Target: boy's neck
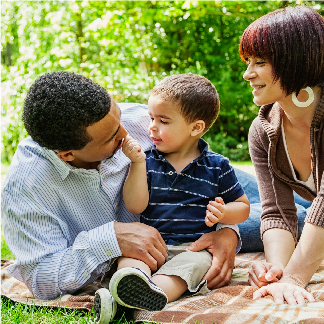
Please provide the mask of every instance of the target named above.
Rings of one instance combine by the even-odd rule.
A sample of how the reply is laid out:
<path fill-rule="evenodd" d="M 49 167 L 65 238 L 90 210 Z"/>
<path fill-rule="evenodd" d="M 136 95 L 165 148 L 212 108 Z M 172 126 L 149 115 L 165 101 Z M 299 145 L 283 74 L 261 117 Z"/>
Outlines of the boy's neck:
<path fill-rule="evenodd" d="M 166 153 L 164 154 L 164 158 L 174 167 L 177 173 L 179 173 L 190 163 L 195 159 L 200 156 L 201 153 L 198 145 L 199 137 L 198 139 L 190 143 L 184 147 L 180 150 L 175 152 Z"/>

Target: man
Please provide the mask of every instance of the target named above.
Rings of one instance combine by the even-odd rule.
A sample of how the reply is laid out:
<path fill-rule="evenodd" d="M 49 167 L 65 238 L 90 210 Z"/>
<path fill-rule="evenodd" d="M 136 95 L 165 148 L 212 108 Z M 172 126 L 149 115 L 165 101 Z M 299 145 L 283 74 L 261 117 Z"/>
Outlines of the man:
<path fill-rule="evenodd" d="M 128 171 L 130 161 L 120 150 L 127 132 L 139 141 L 144 151 L 153 146 L 147 132 L 149 121 L 146 106 L 135 104 L 121 104 L 122 111 L 105 89 L 88 79 L 76 74 L 65 72 L 54 72 L 37 79 L 29 91 L 25 103 L 23 114 L 24 123 L 30 137 L 20 143 L 8 171 L 2 194 L 2 219 L 5 238 L 16 259 L 16 263 L 7 269 L 14 277 L 24 282 L 32 293 L 42 299 L 52 299 L 62 294 L 71 293 L 92 282 L 108 270 L 111 260 L 122 255 L 142 260 L 154 271 L 163 264 L 167 255 L 167 248 L 161 236 L 157 230 L 139 222 L 139 216 L 128 213 L 122 198 L 122 186 Z M 192 251 L 198 251 L 205 248 L 213 254 L 212 266 L 207 274 L 208 288 L 218 288 L 229 282 L 234 264 L 235 252 L 240 245 L 237 232 L 228 225 L 215 232 L 206 234 L 191 245 Z"/>

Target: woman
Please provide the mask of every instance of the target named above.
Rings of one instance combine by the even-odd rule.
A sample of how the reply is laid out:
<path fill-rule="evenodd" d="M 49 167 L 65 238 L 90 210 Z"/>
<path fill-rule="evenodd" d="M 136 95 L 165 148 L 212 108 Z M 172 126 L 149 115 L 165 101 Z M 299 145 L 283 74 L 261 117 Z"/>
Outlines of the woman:
<path fill-rule="evenodd" d="M 251 125 L 249 136 L 250 154 L 255 167 L 262 206 L 261 223 L 261 231 L 266 259 L 266 263 L 256 262 L 249 271 L 249 283 L 260 288 L 254 293 L 254 298 L 272 295 L 275 302 L 282 303 L 286 300 L 290 304 L 301 304 L 307 301 L 314 301 L 314 297 L 304 289 L 324 258 L 324 76 L 324 19 L 314 10 L 305 6 L 297 6 L 277 10 L 262 17 L 255 21 L 244 31 L 240 44 L 240 55 L 247 64 L 247 69 L 243 77 L 253 88 L 254 103 L 261 106 L 258 116 Z M 308 211 L 300 239 L 297 244 L 297 224 L 298 220 L 293 195 L 293 191 L 312 203 Z"/>

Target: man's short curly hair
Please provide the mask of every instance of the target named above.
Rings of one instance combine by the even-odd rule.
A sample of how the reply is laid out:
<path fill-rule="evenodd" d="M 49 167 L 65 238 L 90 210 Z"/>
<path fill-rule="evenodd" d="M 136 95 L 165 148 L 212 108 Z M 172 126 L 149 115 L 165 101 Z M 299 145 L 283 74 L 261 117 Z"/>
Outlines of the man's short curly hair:
<path fill-rule="evenodd" d="M 23 119 L 25 127 L 30 136 L 40 145 L 49 149 L 62 151 L 67 150 L 79 150 L 92 140 L 91 136 L 87 133 L 86 128 L 91 125 L 99 121 L 109 113 L 111 105 L 111 98 L 107 91 L 103 88 L 89 79 L 78 74 L 67 72 L 54 72 L 45 75 L 36 80 L 30 89 L 25 100 L 23 115 Z"/>
<path fill-rule="evenodd" d="M 203 120 L 205 123 L 204 133 L 210 128 L 217 118 L 220 107 L 219 97 L 215 87 L 208 79 L 200 75 L 188 73 L 189 74 L 184 74 L 172 75 L 165 78 L 153 88 L 151 96 L 157 96 L 164 100 L 174 102 L 179 108 L 180 112 L 187 122 L 190 123 L 199 120 Z"/>

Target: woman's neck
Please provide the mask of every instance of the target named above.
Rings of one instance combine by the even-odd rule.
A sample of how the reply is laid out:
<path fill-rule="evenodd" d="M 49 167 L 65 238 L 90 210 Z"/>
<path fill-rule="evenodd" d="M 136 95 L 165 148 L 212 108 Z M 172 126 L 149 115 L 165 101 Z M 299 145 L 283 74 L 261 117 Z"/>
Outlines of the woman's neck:
<path fill-rule="evenodd" d="M 309 129 L 311 125 L 316 109 L 319 104 L 321 99 L 322 91 L 321 87 L 313 87 L 314 95 L 314 101 L 307 107 L 296 107 L 293 103 L 290 96 L 287 97 L 287 100 L 279 102 L 278 103 L 282 109 L 284 113 L 284 126 L 288 125 L 291 127 L 301 129 L 299 130 L 305 129 Z M 306 100 L 308 98 L 305 98 L 305 102 Z"/>

